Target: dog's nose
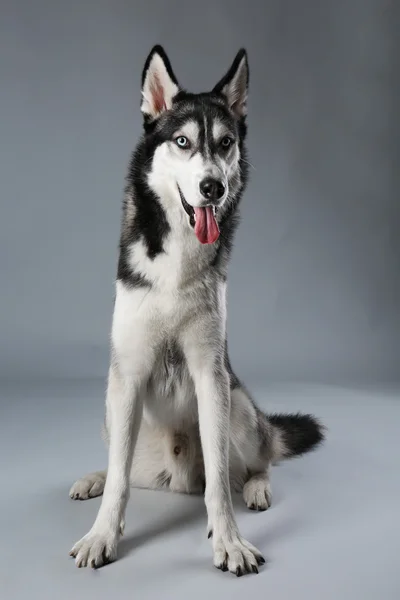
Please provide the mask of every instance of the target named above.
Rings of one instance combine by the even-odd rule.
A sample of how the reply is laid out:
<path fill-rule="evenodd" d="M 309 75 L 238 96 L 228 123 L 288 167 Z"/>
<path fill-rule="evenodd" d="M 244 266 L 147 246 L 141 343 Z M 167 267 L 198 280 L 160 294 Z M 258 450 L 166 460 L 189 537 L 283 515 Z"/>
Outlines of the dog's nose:
<path fill-rule="evenodd" d="M 225 192 L 225 187 L 222 181 L 215 179 L 211 177 L 207 177 L 200 182 L 200 191 L 203 197 L 211 202 L 214 202 L 221 199 Z"/>

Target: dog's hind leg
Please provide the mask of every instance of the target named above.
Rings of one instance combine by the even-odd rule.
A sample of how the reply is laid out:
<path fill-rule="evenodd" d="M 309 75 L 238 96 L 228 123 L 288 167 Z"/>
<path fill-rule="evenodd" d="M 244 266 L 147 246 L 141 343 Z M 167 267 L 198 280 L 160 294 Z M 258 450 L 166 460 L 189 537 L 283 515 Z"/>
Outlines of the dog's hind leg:
<path fill-rule="evenodd" d="M 164 446 L 164 432 L 155 427 L 151 428 L 143 421 L 140 428 L 134 457 L 130 474 L 130 487 L 157 489 L 168 487 L 170 478 L 168 470 L 166 470 L 166 460 Z M 101 496 L 104 490 L 107 474 L 107 470 L 103 470 L 90 473 L 79 479 L 72 486 L 69 493 L 70 498 L 74 500 L 85 500 L 96 497 Z M 107 417 L 103 434 L 106 442 L 108 445 L 107 421 Z"/>
<path fill-rule="evenodd" d="M 107 470 L 102 471 L 98 471 L 90 473 L 75 482 L 72 486 L 69 493 L 71 499 L 78 500 L 85 500 L 99 496 L 103 494 L 106 478 Z"/>
<path fill-rule="evenodd" d="M 246 390 L 238 382 L 237 378 L 230 376 L 234 383 L 231 389 L 231 433 L 230 437 L 231 445 L 231 480 L 239 480 L 244 477 L 243 496 L 248 507 L 257 510 L 264 510 L 271 505 L 271 491 L 269 481 L 270 466 L 283 459 L 299 456 L 312 450 L 324 440 L 324 429 L 322 425 L 312 414 L 266 414 L 257 407 Z M 242 471 L 244 464 L 246 473 Z"/>
<path fill-rule="evenodd" d="M 252 475 L 244 485 L 243 490 L 243 497 L 248 509 L 262 511 L 267 510 L 271 505 L 271 496 L 272 498 L 269 476 L 269 468 L 263 471 Z"/>
<path fill-rule="evenodd" d="M 143 420 L 140 429 L 130 474 L 130 487 L 158 490 L 169 490 L 180 493 L 202 493 L 204 484 L 204 472 L 197 426 L 185 434 L 174 433 L 163 427 L 150 426 Z M 74 500 L 85 500 L 99 496 L 103 494 L 107 472 L 107 470 L 90 473 L 77 480 L 70 489 L 69 495 Z M 107 424 L 103 435 L 107 441 Z"/>
<path fill-rule="evenodd" d="M 247 391 L 240 385 L 231 389 L 230 442 L 230 475 L 232 487 L 237 491 L 242 491 L 245 503 L 249 509 L 263 511 L 270 507 L 271 503 L 270 468 L 271 457 L 264 439 L 265 433 L 264 429 L 268 427 L 268 423 L 260 420 L 260 412 L 252 401 Z M 259 428 L 263 428 L 262 433 Z"/>

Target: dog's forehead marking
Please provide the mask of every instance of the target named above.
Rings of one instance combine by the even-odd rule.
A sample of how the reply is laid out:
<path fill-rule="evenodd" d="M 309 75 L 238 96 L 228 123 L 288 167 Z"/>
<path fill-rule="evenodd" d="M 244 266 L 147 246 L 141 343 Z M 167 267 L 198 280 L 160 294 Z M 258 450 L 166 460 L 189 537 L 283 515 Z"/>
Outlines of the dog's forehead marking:
<path fill-rule="evenodd" d="M 225 124 L 224 124 L 218 119 L 216 119 L 213 124 L 213 128 L 212 131 L 214 140 L 218 140 L 222 137 L 228 133 L 228 130 Z"/>
<path fill-rule="evenodd" d="M 177 131 L 177 135 L 181 135 L 187 137 L 192 143 L 197 143 L 199 136 L 199 125 L 194 119 L 190 119 L 182 125 Z"/>
<path fill-rule="evenodd" d="M 204 144 L 203 142 L 204 150 L 204 154 L 207 158 L 210 155 L 209 148 L 208 130 L 207 123 L 207 114 L 204 112 L 203 120 L 204 124 Z"/>
<path fill-rule="evenodd" d="M 227 134 L 235 135 L 235 125 L 234 121 L 224 107 L 206 98 L 201 97 L 199 98 L 181 99 L 167 116 L 162 126 L 167 139 L 171 139 L 170 135 L 176 137 L 181 135 L 187 137 L 191 146 L 191 158 L 197 153 L 201 154 L 204 160 L 209 162 L 214 160 L 220 140 Z"/>

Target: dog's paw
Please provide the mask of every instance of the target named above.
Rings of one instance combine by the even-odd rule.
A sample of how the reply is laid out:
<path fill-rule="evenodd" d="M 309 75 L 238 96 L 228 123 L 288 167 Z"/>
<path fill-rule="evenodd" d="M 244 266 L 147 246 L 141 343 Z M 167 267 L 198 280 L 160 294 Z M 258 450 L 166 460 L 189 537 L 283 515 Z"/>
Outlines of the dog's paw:
<path fill-rule="evenodd" d="M 72 486 L 69 493 L 70 498 L 76 500 L 84 500 L 102 495 L 103 494 L 106 478 L 106 473 L 102 471 L 91 473 L 76 481 Z"/>
<path fill-rule="evenodd" d="M 252 477 L 246 482 L 243 488 L 243 498 L 248 508 L 252 510 L 264 511 L 268 509 L 271 505 L 272 496 L 270 484 L 265 478 Z"/>
<path fill-rule="evenodd" d="M 116 536 L 109 533 L 100 533 L 95 531 L 91 531 L 78 542 L 77 542 L 69 553 L 71 557 L 75 558 L 75 563 L 78 568 L 90 566 L 95 569 L 116 560 L 117 554 L 117 546 L 118 540 Z"/>
<path fill-rule="evenodd" d="M 228 541 L 222 538 L 214 539 L 213 545 L 214 551 L 214 566 L 223 571 L 228 571 L 239 577 L 247 573 L 258 573 L 258 567 L 266 562 L 259 551 L 252 545 L 241 537 L 237 536 Z"/>

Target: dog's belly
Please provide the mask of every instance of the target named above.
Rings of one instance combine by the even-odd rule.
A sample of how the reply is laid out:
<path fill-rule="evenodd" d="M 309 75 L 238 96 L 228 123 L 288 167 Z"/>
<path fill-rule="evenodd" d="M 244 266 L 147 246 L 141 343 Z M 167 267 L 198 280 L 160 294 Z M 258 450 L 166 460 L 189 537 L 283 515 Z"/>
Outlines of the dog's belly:
<path fill-rule="evenodd" d="M 144 417 L 146 421 L 165 426 L 179 432 L 185 430 L 198 422 L 198 414 L 196 398 L 193 381 L 190 376 L 184 356 L 175 341 L 171 340 L 167 342 L 160 352 L 148 383 L 144 401 Z"/>

